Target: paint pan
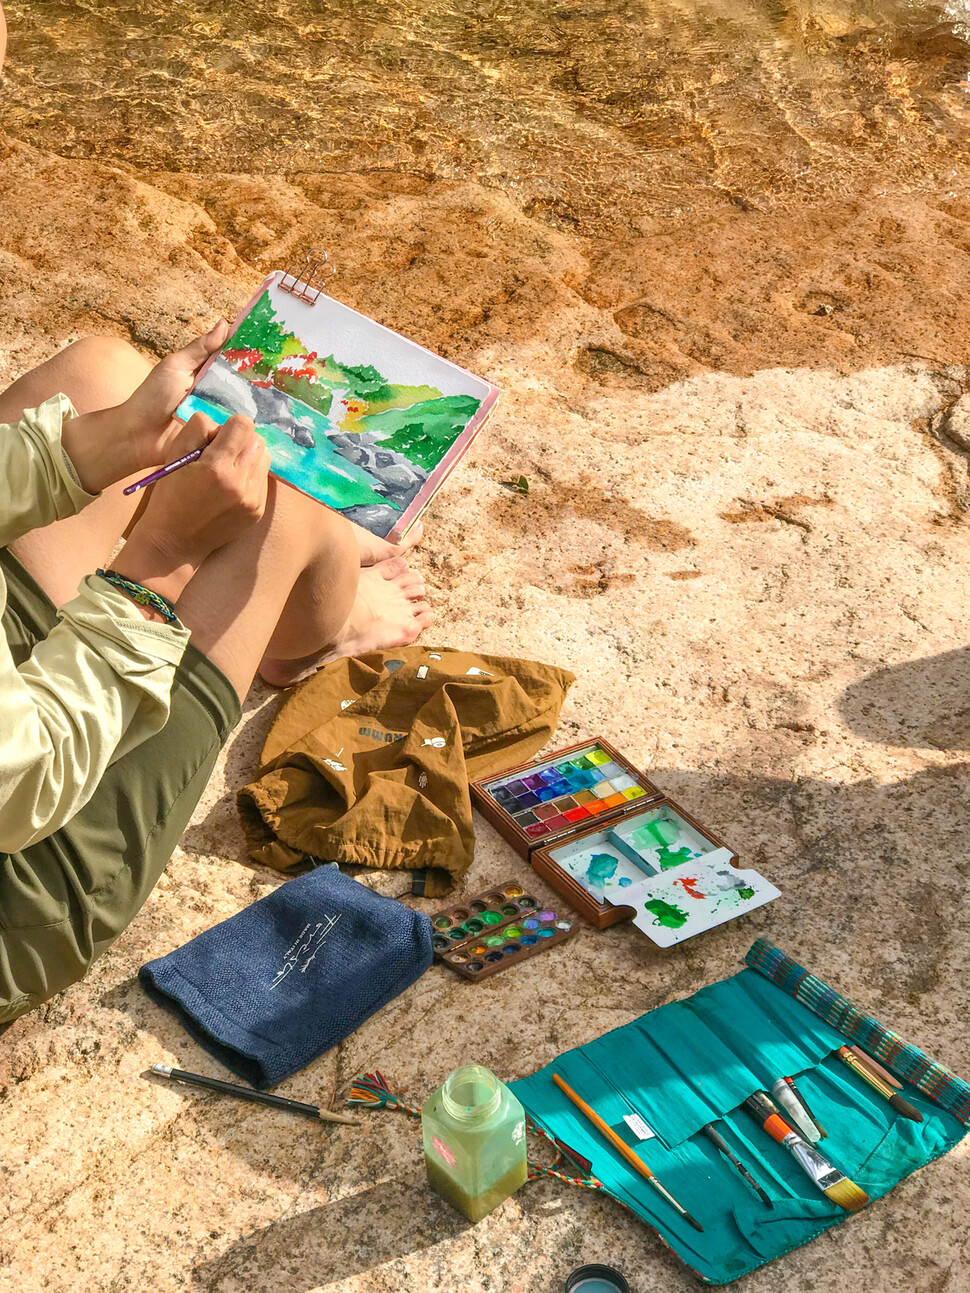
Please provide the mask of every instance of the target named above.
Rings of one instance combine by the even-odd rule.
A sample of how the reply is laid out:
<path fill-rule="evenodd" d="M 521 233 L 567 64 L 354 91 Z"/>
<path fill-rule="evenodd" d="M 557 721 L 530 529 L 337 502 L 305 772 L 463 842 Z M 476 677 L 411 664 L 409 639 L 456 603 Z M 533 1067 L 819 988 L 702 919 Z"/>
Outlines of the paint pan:
<path fill-rule="evenodd" d="M 433 948 L 436 958 L 443 958 L 445 953 L 460 950 L 467 950 L 465 944 L 483 945 L 482 956 L 490 949 L 490 938 L 512 922 L 533 916 L 541 904 L 535 896 L 527 892 L 520 882 L 510 879 L 462 903 L 434 914 L 431 919 Z M 506 940 L 499 938 L 498 945 Z"/>
<path fill-rule="evenodd" d="M 527 860 L 534 849 L 552 844 L 575 829 L 596 819 L 611 820 L 629 810 L 629 806 L 661 797 L 659 789 L 603 739 L 583 743 L 497 777 L 485 779 L 472 785 L 473 802 Z"/>
<path fill-rule="evenodd" d="M 434 956 L 450 969 L 473 981 L 486 978 L 564 941 L 579 932 L 579 922 L 573 914 L 559 907 L 542 903 L 519 882 L 510 879 L 453 908 L 432 915 Z M 467 918 L 469 911 L 477 911 L 477 915 Z"/>
<path fill-rule="evenodd" d="M 770 900 L 778 892 L 756 872 L 738 870 L 736 856 L 717 835 L 690 816 L 603 738 L 571 746 L 534 762 L 472 784 L 473 803 L 519 853 L 585 917 L 599 929 L 629 918 L 658 944 L 665 947 Z M 655 883 L 642 889 L 646 879 Z"/>

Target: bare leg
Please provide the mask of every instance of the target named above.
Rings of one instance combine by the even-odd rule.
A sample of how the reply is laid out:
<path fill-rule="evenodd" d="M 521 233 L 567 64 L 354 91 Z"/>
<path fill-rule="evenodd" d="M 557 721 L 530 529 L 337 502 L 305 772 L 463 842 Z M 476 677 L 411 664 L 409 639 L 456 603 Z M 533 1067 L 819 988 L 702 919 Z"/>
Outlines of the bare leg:
<path fill-rule="evenodd" d="M 258 667 L 273 685 L 286 685 L 333 657 L 411 643 L 431 620 L 423 583 L 400 557 L 384 558 L 375 546 L 364 553 L 355 534 L 366 533 L 289 487 L 271 479 L 270 503 L 262 521 L 242 538 L 213 554 L 192 580 L 178 607 L 195 643 L 224 671 L 241 697 L 246 694 Z M 125 342 L 111 338 L 87 338 L 70 346 L 19 379 L 0 396 L 0 422 L 11 422 L 59 391 L 68 395 L 79 414 L 122 404 L 153 366 Z M 57 606 L 75 597 L 81 578 L 106 562 L 135 515 L 140 498 L 123 496 L 124 480 L 106 491 L 81 513 L 21 537 L 11 549 Z M 376 562 L 362 572 L 361 561 Z"/>
<path fill-rule="evenodd" d="M 362 571 L 354 530 L 343 518 L 272 477 L 266 511 L 260 523 L 204 561 L 177 605 L 180 616 L 192 633 L 192 641 L 225 673 L 242 699 L 257 672 L 274 685 L 285 685 L 334 657 L 413 642 L 431 618 L 421 581 L 401 558 Z"/>
<path fill-rule="evenodd" d="M 144 379 L 153 365 L 123 340 L 105 337 L 91 337 L 75 342 L 14 382 L 0 397 L 0 423 L 17 422 L 25 409 L 36 407 L 58 392 L 68 395 L 79 414 L 109 408 L 121 404 Z M 75 596 L 82 577 L 104 564 L 133 517 L 138 497 L 124 498 L 122 481 L 106 491 L 79 514 L 27 534 L 11 545 L 11 550 L 58 606 Z"/>

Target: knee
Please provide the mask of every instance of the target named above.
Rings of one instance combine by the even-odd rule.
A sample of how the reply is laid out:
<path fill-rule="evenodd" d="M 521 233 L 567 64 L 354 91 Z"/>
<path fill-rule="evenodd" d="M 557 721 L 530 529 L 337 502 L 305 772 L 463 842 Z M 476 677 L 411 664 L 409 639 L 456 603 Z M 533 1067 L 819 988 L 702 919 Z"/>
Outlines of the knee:
<path fill-rule="evenodd" d="M 82 404 L 90 408 L 105 408 L 123 402 L 146 377 L 153 365 L 128 342 L 121 338 L 105 336 L 88 336 L 68 345 L 49 360 L 48 365 L 56 370 L 58 386 L 71 396 L 80 411 L 88 411 Z"/>
<path fill-rule="evenodd" d="M 149 362 L 127 341 L 122 338 L 107 336 L 85 336 L 65 347 L 54 357 L 54 361 L 60 360 L 73 366 L 88 370 L 93 367 L 108 367 L 151 368 Z"/>
<path fill-rule="evenodd" d="M 83 977 L 95 958 L 93 951 L 85 946 L 67 921 L 45 926 L 26 929 L 14 929 L 0 932 L 0 1026 L 39 1006 Z"/>

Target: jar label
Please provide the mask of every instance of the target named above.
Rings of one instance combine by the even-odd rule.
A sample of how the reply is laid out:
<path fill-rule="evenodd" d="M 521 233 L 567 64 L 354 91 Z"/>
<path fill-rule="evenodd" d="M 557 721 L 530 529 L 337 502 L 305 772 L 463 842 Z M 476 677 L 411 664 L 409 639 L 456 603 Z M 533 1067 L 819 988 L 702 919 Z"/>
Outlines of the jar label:
<path fill-rule="evenodd" d="M 437 1136 L 432 1139 L 432 1145 L 434 1149 L 449 1167 L 454 1167 L 457 1160 L 451 1149 Z"/>

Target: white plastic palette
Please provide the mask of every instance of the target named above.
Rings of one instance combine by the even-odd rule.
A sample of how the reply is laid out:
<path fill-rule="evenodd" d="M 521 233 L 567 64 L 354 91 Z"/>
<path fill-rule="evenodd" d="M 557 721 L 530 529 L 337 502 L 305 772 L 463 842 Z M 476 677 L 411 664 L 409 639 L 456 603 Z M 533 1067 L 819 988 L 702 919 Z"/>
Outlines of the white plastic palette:
<path fill-rule="evenodd" d="M 597 901 L 634 909 L 633 923 L 657 945 L 667 948 L 778 898 L 780 892 L 756 871 L 731 866 L 732 851 L 717 846 L 667 804 L 625 818 L 617 825 L 550 848 L 548 856 Z"/>

